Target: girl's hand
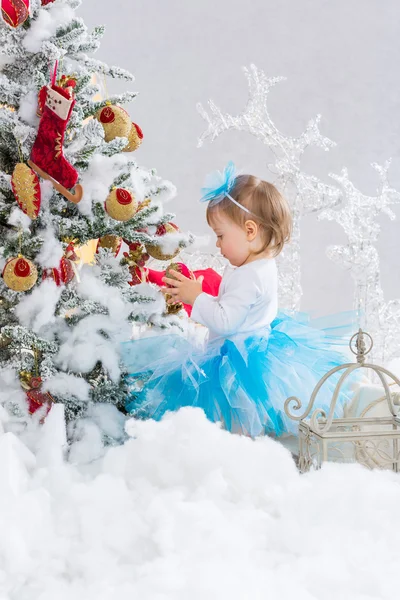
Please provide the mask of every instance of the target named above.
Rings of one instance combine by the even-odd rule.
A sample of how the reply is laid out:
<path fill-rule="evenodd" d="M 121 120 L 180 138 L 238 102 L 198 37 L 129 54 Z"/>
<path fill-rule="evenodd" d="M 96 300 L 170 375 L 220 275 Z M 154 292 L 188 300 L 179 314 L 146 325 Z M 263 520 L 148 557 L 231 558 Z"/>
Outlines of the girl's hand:
<path fill-rule="evenodd" d="M 190 279 L 175 270 L 168 271 L 177 279 L 173 279 L 166 277 L 163 278 L 163 282 L 172 287 L 164 287 L 161 291 L 165 294 L 171 295 L 171 299 L 167 300 L 168 304 L 174 304 L 180 302 L 190 305 L 193 305 L 196 299 L 202 292 L 202 284 L 204 279 L 203 275 L 197 279 Z"/>

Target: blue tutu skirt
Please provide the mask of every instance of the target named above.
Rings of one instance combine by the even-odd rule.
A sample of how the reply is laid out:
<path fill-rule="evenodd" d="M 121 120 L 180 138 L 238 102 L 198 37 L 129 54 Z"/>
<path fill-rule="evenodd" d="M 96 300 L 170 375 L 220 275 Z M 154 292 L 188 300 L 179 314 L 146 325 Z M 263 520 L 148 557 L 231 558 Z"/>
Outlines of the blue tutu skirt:
<path fill-rule="evenodd" d="M 305 408 L 315 386 L 331 368 L 349 362 L 348 342 L 352 331 L 350 326 L 310 327 L 308 315 L 300 314 L 294 318 L 280 312 L 270 327 L 258 332 L 213 340 L 203 349 L 195 349 L 189 341 L 179 335 L 167 335 L 140 339 L 122 343 L 122 355 L 128 382 L 134 390 L 141 379 L 143 387 L 140 391 L 132 391 L 127 398 L 126 411 L 136 418 L 160 420 L 167 411 L 175 411 L 185 406 L 200 407 L 211 421 L 220 422 L 229 431 L 254 437 L 264 433 L 279 436 L 284 433 L 297 433 L 299 424 L 285 415 L 284 406 L 286 399 L 292 396 L 297 396 Z M 318 395 L 316 406 L 328 411 L 335 386 L 341 373 L 330 378 L 322 387 Z M 352 398 L 350 382 L 344 389 L 337 404 L 336 417 L 342 416 L 344 407 Z"/>

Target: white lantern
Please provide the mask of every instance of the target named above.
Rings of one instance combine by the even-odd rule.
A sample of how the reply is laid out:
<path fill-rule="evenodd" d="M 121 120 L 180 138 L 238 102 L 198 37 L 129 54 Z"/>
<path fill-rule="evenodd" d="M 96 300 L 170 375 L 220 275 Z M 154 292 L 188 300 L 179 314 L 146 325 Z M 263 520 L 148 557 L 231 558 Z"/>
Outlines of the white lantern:
<path fill-rule="evenodd" d="M 357 357 L 357 362 L 338 366 L 329 371 L 318 383 L 314 389 L 308 405 L 301 415 L 296 415 L 302 408 L 300 400 L 295 397 L 288 398 L 285 403 L 285 412 L 291 418 L 299 422 L 299 468 L 301 472 L 306 472 L 313 468 L 320 468 L 325 461 L 340 462 L 357 462 L 369 468 L 391 469 L 396 472 L 400 471 L 400 422 L 398 405 L 400 392 L 392 392 L 390 388 L 394 385 L 400 386 L 400 380 L 387 369 L 365 362 L 366 355 L 371 351 L 373 344 L 371 336 L 361 330 L 350 339 L 350 348 Z M 368 408 L 358 417 L 334 418 L 335 408 L 342 386 L 351 373 L 358 369 L 371 369 L 378 377 L 383 387 L 384 393 L 382 400 L 387 403 L 388 416 L 368 416 Z M 320 408 L 312 409 L 322 386 L 335 372 L 343 371 L 333 393 L 328 415 Z M 369 338 L 370 344 L 367 350 L 364 335 Z M 352 347 L 355 340 L 355 349 Z"/>

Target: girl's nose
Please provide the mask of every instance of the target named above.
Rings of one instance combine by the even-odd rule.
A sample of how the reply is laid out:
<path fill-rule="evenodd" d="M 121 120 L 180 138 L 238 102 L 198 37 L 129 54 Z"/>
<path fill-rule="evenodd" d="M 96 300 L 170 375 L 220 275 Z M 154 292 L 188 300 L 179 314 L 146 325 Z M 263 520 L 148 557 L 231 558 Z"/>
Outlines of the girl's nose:
<path fill-rule="evenodd" d="M 216 241 L 216 247 L 219 248 L 220 248 L 220 241 L 218 238 Z"/>

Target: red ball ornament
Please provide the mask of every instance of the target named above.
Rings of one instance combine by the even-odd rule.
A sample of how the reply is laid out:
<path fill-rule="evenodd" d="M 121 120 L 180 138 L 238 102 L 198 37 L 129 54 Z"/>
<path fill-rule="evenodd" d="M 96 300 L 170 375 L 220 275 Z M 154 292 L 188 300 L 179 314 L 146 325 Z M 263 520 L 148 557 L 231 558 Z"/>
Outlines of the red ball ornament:
<path fill-rule="evenodd" d="M 41 0 L 41 5 L 44 6 L 48 5 L 49 4 L 54 2 L 54 0 Z"/>
<path fill-rule="evenodd" d="M 29 8 L 30 0 L 1 0 L 2 17 L 7 24 L 14 28 L 16 28 L 25 22 L 29 15 Z"/>

